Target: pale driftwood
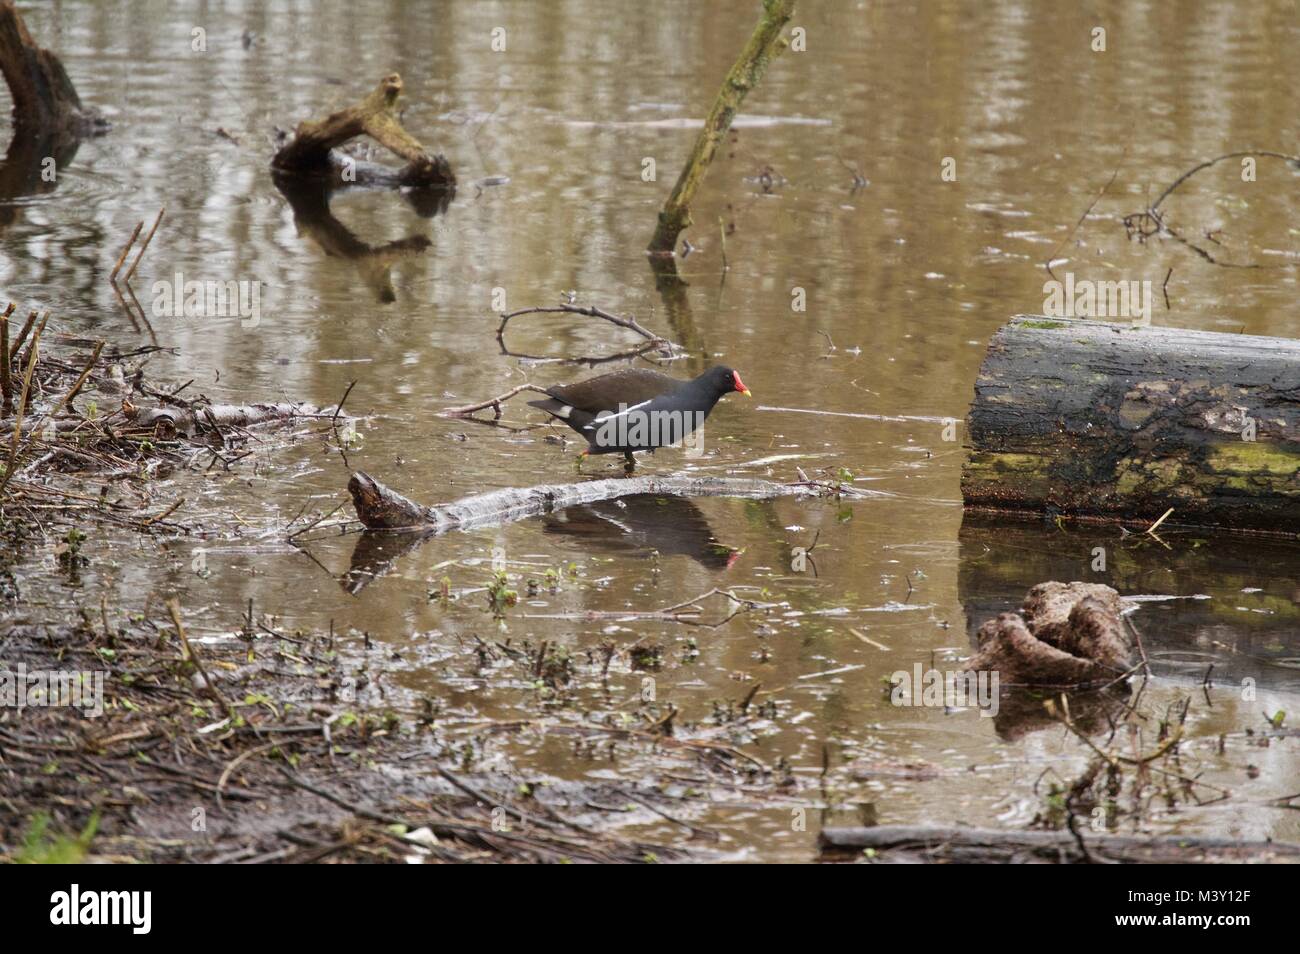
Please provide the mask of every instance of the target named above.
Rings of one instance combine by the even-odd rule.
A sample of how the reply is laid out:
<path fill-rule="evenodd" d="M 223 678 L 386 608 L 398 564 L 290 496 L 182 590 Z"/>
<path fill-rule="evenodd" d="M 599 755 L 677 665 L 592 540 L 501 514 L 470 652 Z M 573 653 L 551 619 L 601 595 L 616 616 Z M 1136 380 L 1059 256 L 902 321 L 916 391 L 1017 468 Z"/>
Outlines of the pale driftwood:
<path fill-rule="evenodd" d="M 860 857 L 865 850 L 872 849 L 880 861 L 989 863 L 996 862 L 1041 861 L 1060 863 L 1099 861 L 1130 863 L 1204 863 L 1254 861 L 1300 862 L 1300 843 L 1238 840 L 1178 835 L 1141 837 L 1105 834 L 1080 834 L 1087 854 L 1070 831 L 1004 831 L 992 829 L 916 826 L 880 826 L 822 829 L 818 841 L 824 859 L 831 860 L 848 855 Z"/>
<path fill-rule="evenodd" d="M 248 427 L 273 421 L 283 421 L 301 418 L 329 418 L 333 414 L 329 408 L 323 410 L 311 405 L 294 403 L 257 403 L 245 405 L 196 405 L 192 407 L 166 406 L 149 408 L 139 407 L 128 402 L 123 403 L 123 415 L 137 427 L 153 428 L 160 439 L 169 439 L 180 433 L 191 435 L 205 428 L 218 429 L 222 427 Z"/>
<path fill-rule="evenodd" d="M 468 497 L 452 503 L 431 506 L 419 505 L 362 472 L 355 472 L 347 485 L 360 522 L 369 529 L 401 529 L 440 533 L 456 529 L 465 530 L 537 516 L 567 507 L 640 494 L 657 494 L 687 497 L 723 496 L 750 499 L 765 499 L 821 493 L 822 488 L 811 483 L 783 484 L 758 479 L 678 476 L 603 479 L 579 483 L 502 489 Z"/>
<path fill-rule="evenodd" d="M 1083 320 L 1017 316 L 995 334 L 979 374 L 969 420 L 972 451 L 962 473 L 963 496 L 967 507 L 1035 512 L 1123 522 L 1146 528 L 1173 507 L 1169 525 L 1204 525 L 1296 535 L 1300 528 L 1300 340 L 1133 326 Z"/>
<path fill-rule="evenodd" d="M 298 125 L 294 138 L 277 152 L 272 166 L 281 173 L 333 176 L 345 184 L 371 178 L 396 186 L 449 188 L 455 186 L 455 177 L 447 160 L 442 155 L 431 155 L 401 124 L 398 114 L 397 103 L 403 89 L 403 82 L 399 74 L 394 73 L 385 77 L 369 95 L 358 103 L 319 120 L 305 121 Z M 394 174 L 378 171 L 373 177 L 356 163 L 346 164 L 332 151 L 352 138 L 365 134 L 407 162 L 406 167 Z M 346 173 L 345 165 L 354 175 L 350 178 Z"/>

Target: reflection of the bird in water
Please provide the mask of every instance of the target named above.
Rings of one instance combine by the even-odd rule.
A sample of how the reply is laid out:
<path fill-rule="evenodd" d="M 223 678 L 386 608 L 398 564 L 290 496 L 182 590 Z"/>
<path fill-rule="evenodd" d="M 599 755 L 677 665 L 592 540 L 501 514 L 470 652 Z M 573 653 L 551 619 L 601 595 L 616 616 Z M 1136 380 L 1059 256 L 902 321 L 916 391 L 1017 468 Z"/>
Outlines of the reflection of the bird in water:
<path fill-rule="evenodd" d="M 337 188 L 331 181 L 323 178 L 304 178 L 276 174 L 274 178 L 276 186 L 289 202 L 298 231 L 316 243 L 327 256 L 345 259 L 354 262 L 363 281 L 380 303 L 393 303 L 396 299 L 391 274 L 392 267 L 401 260 L 424 254 L 432 244 L 428 237 L 417 233 L 377 247 L 364 242 L 331 212 L 330 201 Z M 403 196 L 421 218 L 430 218 L 446 211 L 453 194 L 449 189 L 409 189 L 402 192 Z"/>
<path fill-rule="evenodd" d="M 544 517 L 544 532 L 569 536 L 586 552 L 648 554 L 654 550 L 664 557 L 681 555 L 690 557 L 711 570 L 726 570 L 735 562 L 740 552 L 719 542 L 703 512 L 690 499 L 646 494 L 572 507 Z"/>

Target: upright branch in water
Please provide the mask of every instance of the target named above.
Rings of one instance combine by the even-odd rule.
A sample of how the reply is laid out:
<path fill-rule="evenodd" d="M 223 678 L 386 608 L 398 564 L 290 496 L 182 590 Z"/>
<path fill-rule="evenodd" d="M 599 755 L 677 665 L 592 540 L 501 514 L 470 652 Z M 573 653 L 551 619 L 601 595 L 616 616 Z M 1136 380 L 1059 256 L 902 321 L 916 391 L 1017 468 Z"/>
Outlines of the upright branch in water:
<path fill-rule="evenodd" d="M 688 161 L 658 218 L 658 225 L 648 248 L 652 254 L 667 255 L 673 253 L 679 233 L 692 224 L 689 205 L 730 125 L 749 91 L 758 85 L 772 56 L 784 48 L 785 42 L 779 35 L 793 15 L 796 0 L 763 0 L 763 15 L 740 56 L 727 75 L 695 143 Z"/>
<path fill-rule="evenodd" d="M 404 129 L 398 117 L 397 103 L 403 88 L 401 76 L 394 73 L 389 75 L 362 101 L 319 120 L 311 120 L 300 123 L 292 140 L 278 151 L 273 160 L 273 167 L 280 172 L 323 176 L 338 175 L 342 182 L 391 180 L 392 185 L 419 187 L 435 186 L 454 187 L 455 179 L 449 164 L 443 156 L 429 154 L 420 143 Z M 347 166 L 332 154 L 333 149 L 363 133 L 408 162 L 401 171 L 391 176 L 353 165 Z"/>
<path fill-rule="evenodd" d="M 38 46 L 28 31 L 12 0 L 0 0 L 0 68 L 12 95 L 14 124 L 23 130 L 16 137 L 36 131 L 43 132 L 55 130 L 76 136 L 106 126 L 96 114 L 83 108 L 80 99 L 59 58 L 51 52 Z"/>

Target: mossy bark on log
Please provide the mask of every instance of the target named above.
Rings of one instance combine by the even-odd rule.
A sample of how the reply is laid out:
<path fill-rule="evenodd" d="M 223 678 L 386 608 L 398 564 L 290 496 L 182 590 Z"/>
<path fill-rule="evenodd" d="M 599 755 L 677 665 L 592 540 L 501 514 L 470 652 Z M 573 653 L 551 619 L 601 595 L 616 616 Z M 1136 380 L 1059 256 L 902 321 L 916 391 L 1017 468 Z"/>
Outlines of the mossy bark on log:
<path fill-rule="evenodd" d="M 293 139 L 278 151 L 273 160 L 273 167 L 281 172 L 334 178 L 343 184 L 362 181 L 365 170 L 336 156 L 332 151 L 358 135 L 365 134 L 407 162 L 406 166 L 391 178 L 391 185 L 415 187 L 454 187 L 455 177 L 448 162 L 442 155 L 430 155 L 421 144 L 403 128 L 399 118 L 397 104 L 403 89 L 403 82 L 399 74 L 393 73 L 385 77 L 373 91 L 358 103 L 318 120 L 304 121 L 298 125 Z"/>
<path fill-rule="evenodd" d="M 699 185 L 703 181 L 716 150 L 723 141 L 746 96 L 761 80 L 772 57 L 782 48 L 781 31 L 793 16 L 795 0 L 763 0 L 763 14 L 739 58 L 731 68 L 697 137 L 688 160 L 658 218 L 658 224 L 648 248 L 651 253 L 667 255 L 673 253 L 679 233 L 692 224 L 689 206 Z"/>
<path fill-rule="evenodd" d="M 1148 525 L 1174 507 L 1170 522 L 1300 535 L 1300 344 L 1298 340 L 1125 325 L 1086 320 L 1017 316 L 994 335 L 979 374 L 969 420 L 971 451 L 961 479 L 967 507 L 1027 511 Z"/>
<path fill-rule="evenodd" d="M 34 131 L 59 131 L 77 135 L 107 125 L 92 111 L 85 109 L 59 58 L 53 53 L 39 46 L 28 31 L 12 0 L 0 0 L 0 67 L 11 94 L 16 137 L 30 135 Z"/>

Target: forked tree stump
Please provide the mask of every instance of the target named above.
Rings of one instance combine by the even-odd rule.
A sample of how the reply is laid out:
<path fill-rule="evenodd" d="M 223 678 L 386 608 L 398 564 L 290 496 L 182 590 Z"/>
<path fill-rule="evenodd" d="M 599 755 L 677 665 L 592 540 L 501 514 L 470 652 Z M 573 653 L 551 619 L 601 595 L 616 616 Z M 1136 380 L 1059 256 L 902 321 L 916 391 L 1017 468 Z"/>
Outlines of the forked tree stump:
<path fill-rule="evenodd" d="M 11 94 L 16 138 L 37 133 L 60 132 L 73 135 L 80 135 L 104 129 L 108 125 L 95 112 L 84 107 L 58 56 L 35 43 L 12 0 L 0 0 L 0 67 Z"/>
<path fill-rule="evenodd" d="M 280 173 L 329 177 L 342 184 L 363 183 L 424 188 L 452 188 L 456 178 L 444 156 L 429 154 L 420 142 L 404 129 L 399 118 L 397 106 L 403 87 L 401 76 L 395 73 L 385 77 L 373 91 L 360 102 L 319 120 L 309 120 L 298 124 L 294 138 L 276 153 L 272 165 Z M 406 166 L 396 173 L 351 161 L 335 154 L 335 149 L 358 135 L 366 135 L 406 161 Z"/>
<path fill-rule="evenodd" d="M 1114 324 L 1096 321 L 1017 316 L 994 335 L 979 374 L 969 420 L 972 450 L 961 477 L 966 506 L 1113 520 L 1147 527 L 1173 507 L 1169 523 L 1300 534 L 1300 340 Z"/>

